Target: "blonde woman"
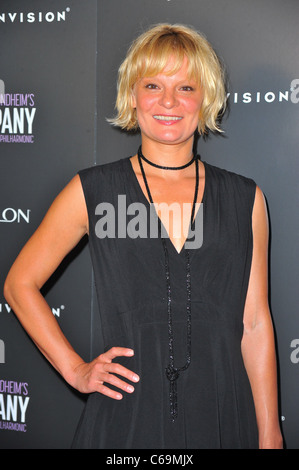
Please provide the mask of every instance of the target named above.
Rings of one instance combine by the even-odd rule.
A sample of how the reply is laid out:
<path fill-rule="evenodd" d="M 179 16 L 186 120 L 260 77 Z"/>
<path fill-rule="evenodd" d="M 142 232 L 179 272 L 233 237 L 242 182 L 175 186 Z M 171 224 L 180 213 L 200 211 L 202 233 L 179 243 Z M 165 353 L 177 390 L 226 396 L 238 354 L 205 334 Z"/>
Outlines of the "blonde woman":
<path fill-rule="evenodd" d="M 191 28 L 180 25 L 160 24 L 145 32 L 132 45 L 119 71 L 117 116 L 110 122 L 127 130 L 140 129 L 141 145 L 134 157 L 120 155 L 120 161 L 81 170 L 57 197 L 40 226 L 25 246 L 12 267 L 5 284 L 5 296 L 21 322 L 40 350 L 70 385 L 81 392 L 90 394 L 74 440 L 73 448 L 148 448 L 153 449 L 282 448 L 282 440 L 278 424 L 276 366 L 273 333 L 267 297 L 267 272 L 268 228 L 264 199 L 261 191 L 252 180 L 201 162 L 194 152 L 194 134 L 220 130 L 218 118 L 225 108 L 226 98 L 223 69 L 212 47 L 203 36 Z M 90 249 L 97 288 L 105 350 L 88 364 L 76 353 L 63 334 L 40 292 L 41 288 L 67 254 L 87 232 L 89 236 Z M 179 211 L 159 211 L 160 204 L 170 208 L 174 203 Z M 125 214 L 113 220 L 122 203 Z M 153 220 L 157 222 L 157 231 L 150 230 Z M 133 211 L 138 203 L 140 217 Z M 126 226 L 120 225 L 126 215 Z"/>

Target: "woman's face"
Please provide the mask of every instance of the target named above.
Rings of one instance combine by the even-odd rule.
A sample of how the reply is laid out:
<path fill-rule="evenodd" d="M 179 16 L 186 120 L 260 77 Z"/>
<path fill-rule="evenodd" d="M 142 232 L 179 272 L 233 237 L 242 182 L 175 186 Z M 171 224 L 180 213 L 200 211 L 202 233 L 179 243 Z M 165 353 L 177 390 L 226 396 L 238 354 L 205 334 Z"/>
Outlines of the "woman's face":
<path fill-rule="evenodd" d="M 143 77 L 135 84 L 133 92 L 133 107 L 136 108 L 138 122 L 143 138 L 166 144 L 178 144 L 194 138 L 193 137 L 194 133 L 198 126 L 199 115 L 203 99 L 203 94 L 201 89 L 196 82 L 188 78 L 188 66 L 187 59 L 185 59 L 181 68 L 178 72 L 172 75 L 165 74 L 171 66 L 171 59 L 168 65 L 163 72 L 153 77 Z"/>

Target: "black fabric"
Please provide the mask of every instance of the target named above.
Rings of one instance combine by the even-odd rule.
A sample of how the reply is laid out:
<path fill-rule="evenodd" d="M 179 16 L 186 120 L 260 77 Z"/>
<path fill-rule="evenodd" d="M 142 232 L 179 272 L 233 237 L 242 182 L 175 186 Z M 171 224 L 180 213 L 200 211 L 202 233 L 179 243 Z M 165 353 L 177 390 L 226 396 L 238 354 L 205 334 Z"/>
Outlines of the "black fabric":
<path fill-rule="evenodd" d="M 79 172 L 88 210 L 90 231 L 89 243 L 96 285 L 101 323 L 106 350 L 116 346 L 132 348 L 136 352 L 132 358 L 120 358 L 116 360 L 140 375 L 140 380 L 132 394 L 123 393 L 123 400 L 117 401 L 98 393 L 90 394 L 73 442 L 73 448 L 140 449 L 177 449 L 258 448 L 257 426 L 251 389 L 241 356 L 241 342 L 243 331 L 243 314 L 252 258 L 252 231 L 251 218 L 256 186 L 252 180 L 205 163 L 205 187 L 203 199 L 203 244 L 199 249 L 190 249 L 190 261 L 192 292 L 192 357 L 190 366 L 177 380 L 178 416 L 173 424 L 169 410 L 169 382 L 165 374 L 169 359 L 164 257 L 161 239 L 117 237 L 118 226 L 116 222 L 116 237 L 98 238 L 95 227 L 101 216 L 95 214 L 97 205 L 108 201 L 116 211 L 122 194 L 121 204 L 143 203 L 149 210 L 149 204 L 140 187 L 129 158 L 124 158 L 119 161 L 86 169 Z M 179 254 L 167 238 L 171 274 L 174 341 L 174 354 L 178 364 L 184 363 L 186 356 L 186 276 L 184 247 Z"/>

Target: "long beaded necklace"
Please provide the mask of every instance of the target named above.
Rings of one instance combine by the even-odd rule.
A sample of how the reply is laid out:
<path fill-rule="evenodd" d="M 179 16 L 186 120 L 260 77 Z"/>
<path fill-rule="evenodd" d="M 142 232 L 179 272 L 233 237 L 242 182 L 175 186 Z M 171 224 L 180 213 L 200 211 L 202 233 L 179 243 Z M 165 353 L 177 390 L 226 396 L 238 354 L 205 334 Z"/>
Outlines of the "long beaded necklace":
<path fill-rule="evenodd" d="M 167 297 L 168 332 L 169 342 L 168 340 L 169 350 L 169 363 L 165 370 L 166 376 L 170 383 L 169 399 L 170 401 L 170 413 L 172 421 L 174 422 L 178 414 L 177 391 L 177 380 L 181 372 L 185 371 L 189 366 L 191 362 L 191 285 L 190 262 L 190 257 L 189 250 L 185 248 L 186 268 L 187 309 L 187 344 L 186 363 L 181 367 L 176 367 L 174 361 L 174 345 L 173 328 L 171 302 L 171 287 L 169 261 L 169 255 L 165 238 L 161 233 L 161 221 L 158 217 L 159 225 L 159 234 L 162 241 L 165 259 L 165 273 Z M 144 157 L 140 146 L 138 150 L 138 159 L 140 168 L 150 203 L 153 204 L 153 200 L 151 194 L 143 166 L 142 160 L 157 168 L 169 170 L 179 170 L 187 167 L 195 161 L 196 167 L 196 180 L 194 197 L 191 215 L 191 228 L 193 227 L 194 221 L 195 208 L 197 199 L 199 182 L 198 158 L 195 154 L 192 159 L 185 165 L 177 167 L 170 167 L 157 165 Z"/>

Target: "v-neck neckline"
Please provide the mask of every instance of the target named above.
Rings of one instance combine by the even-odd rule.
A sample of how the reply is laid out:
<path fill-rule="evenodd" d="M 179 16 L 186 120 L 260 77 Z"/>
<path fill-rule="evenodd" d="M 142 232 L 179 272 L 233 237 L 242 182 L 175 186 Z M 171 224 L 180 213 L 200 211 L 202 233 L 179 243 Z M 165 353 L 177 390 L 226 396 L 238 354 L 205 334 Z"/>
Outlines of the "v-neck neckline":
<path fill-rule="evenodd" d="M 131 161 L 131 157 L 127 157 L 126 160 L 129 167 L 129 173 L 132 174 L 134 185 L 136 191 L 140 196 L 145 204 L 149 207 L 151 207 L 151 204 L 141 187 Z M 194 216 L 194 224 L 199 212 L 201 209 L 201 205 L 205 202 L 206 198 L 208 177 L 207 176 L 207 166 L 206 162 L 202 161 L 205 170 L 204 173 L 204 185 L 203 194 L 200 202 L 196 202 L 198 206 Z M 168 233 L 165 227 L 160 218 L 159 219 L 163 227 L 166 234 L 166 241 L 168 240 L 169 245 L 172 251 L 179 257 L 184 253 L 186 248 L 185 246 L 187 241 L 189 237 L 186 238 L 182 247 L 179 252 L 170 238 Z M 188 234 L 190 234 L 191 222 L 189 226 Z M 191 249 L 192 252 L 196 250 Z"/>

